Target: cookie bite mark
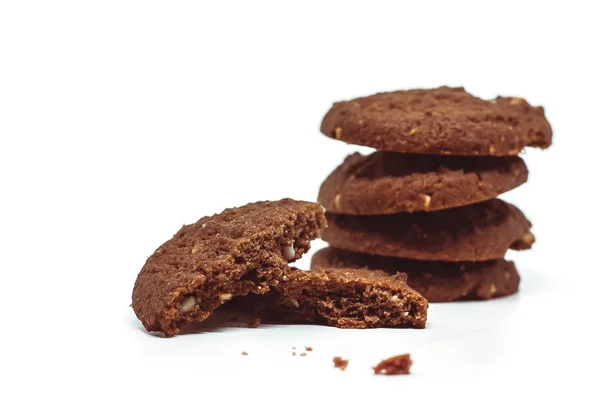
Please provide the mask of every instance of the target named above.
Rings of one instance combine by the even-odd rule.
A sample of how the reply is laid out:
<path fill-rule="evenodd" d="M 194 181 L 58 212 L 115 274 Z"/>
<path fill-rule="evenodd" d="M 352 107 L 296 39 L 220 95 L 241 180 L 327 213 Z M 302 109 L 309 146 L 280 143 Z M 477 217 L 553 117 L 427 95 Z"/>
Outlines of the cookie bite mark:
<path fill-rule="evenodd" d="M 170 337 L 178 333 L 181 328 L 193 322 L 203 321 L 217 308 L 235 297 L 250 293 L 263 294 L 269 291 L 272 285 L 276 285 L 289 270 L 288 262 L 298 260 L 310 247 L 310 241 L 318 237 L 320 230 L 327 226 L 322 207 L 318 204 L 285 199 L 280 201 L 252 203 L 242 207 L 228 209 L 211 217 L 205 217 L 194 224 L 185 226 L 148 258 L 135 283 L 132 296 L 134 312 L 148 331 L 159 331 Z"/>

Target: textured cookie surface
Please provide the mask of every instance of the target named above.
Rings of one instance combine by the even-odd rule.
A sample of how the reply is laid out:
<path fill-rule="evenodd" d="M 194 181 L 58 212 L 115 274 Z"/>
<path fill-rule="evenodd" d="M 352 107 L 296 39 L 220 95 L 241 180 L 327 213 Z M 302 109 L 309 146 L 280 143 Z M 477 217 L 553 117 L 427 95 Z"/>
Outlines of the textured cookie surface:
<path fill-rule="evenodd" d="M 530 232 L 531 224 L 517 208 L 498 199 L 493 199 L 487 201 L 466 206 L 434 212 L 420 212 L 370 216 L 361 216 L 327 213 L 329 227 L 323 231 L 323 239 L 334 247 L 370 254 L 421 260 L 459 261 L 478 261 L 503 258 L 509 248 L 520 250 L 530 248 L 535 239 Z"/>
<path fill-rule="evenodd" d="M 322 324 L 343 328 L 406 327 L 424 328 L 426 324 L 428 303 L 426 299 L 407 285 L 405 274 L 389 274 L 382 271 L 373 271 L 365 269 L 346 269 L 342 268 L 314 271 L 303 271 L 294 268 L 266 295 L 251 295 L 236 299 L 241 308 L 249 308 L 267 320 L 277 320 L 296 323 Z"/>
<path fill-rule="evenodd" d="M 321 130 L 326 135 L 349 143 L 372 147 L 376 149 L 408 153 L 417 153 L 467 155 L 516 155 L 526 146 L 545 148 L 550 146 L 552 139 L 552 130 L 545 117 L 543 108 L 530 106 L 524 99 L 513 97 L 501 97 L 488 101 L 472 96 L 462 88 L 441 87 L 434 89 L 420 89 L 380 93 L 334 104 L 322 121 Z"/>
<path fill-rule="evenodd" d="M 185 226 L 170 239 L 157 249 L 147 260 L 136 280 L 132 296 L 134 312 L 148 331 L 161 331 L 167 336 L 176 335 L 182 326 L 205 319 L 219 306 L 233 297 L 250 293 L 265 293 L 290 269 L 288 262 L 296 260 L 310 248 L 310 241 L 316 238 L 326 222 L 322 207 L 318 204 L 285 199 L 273 202 L 260 202 L 226 210 L 219 214 L 202 218 L 194 224 Z"/>
<path fill-rule="evenodd" d="M 461 206 L 491 199 L 526 182 L 528 175 L 527 167 L 520 157 L 476 157 L 454 156 L 417 155 L 378 151 L 367 156 L 356 153 L 351 155 L 323 182 L 319 194 L 319 200 L 328 211 L 343 214 L 368 215 L 420 211 L 432 211 Z"/>
<path fill-rule="evenodd" d="M 502 259 L 476 262 L 453 262 L 425 261 L 388 257 L 376 256 L 328 247 L 320 250 L 311 259 L 311 270 L 323 270 L 343 268 L 349 268 L 377 270 L 391 275 L 404 272 L 407 276 L 407 283 L 431 302 L 447 302 L 466 299 L 473 300 L 480 299 L 485 300 L 517 293 L 520 282 L 520 278 L 513 262 Z"/>

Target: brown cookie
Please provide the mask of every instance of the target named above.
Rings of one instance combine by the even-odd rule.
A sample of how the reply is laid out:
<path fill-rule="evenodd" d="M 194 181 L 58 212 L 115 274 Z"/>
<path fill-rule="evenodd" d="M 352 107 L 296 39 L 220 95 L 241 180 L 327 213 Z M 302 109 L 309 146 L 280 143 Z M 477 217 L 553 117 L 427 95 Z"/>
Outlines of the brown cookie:
<path fill-rule="evenodd" d="M 431 211 L 457 207 L 491 199 L 526 182 L 528 175 L 527 167 L 520 157 L 481 157 L 418 155 L 378 151 L 367 156 L 356 153 L 349 156 L 322 184 L 319 195 L 319 200 L 327 210 L 336 213 L 362 215 L 391 214 L 400 212 Z"/>
<path fill-rule="evenodd" d="M 513 262 L 502 259 L 476 262 L 455 262 L 425 261 L 388 257 L 376 256 L 329 247 L 319 250 L 311 259 L 311 270 L 325 270 L 343 268 L 351 268 L 377 270 L 391 275 L 404 272 L 407 276 L 407 283 L 431 302 L 448 302 L 467 299 L 472 300 L 480 299 L 485 300 L 517 293 L 520 282 L 520 278 Z"/>
<path fill-rule="evenodd" d="M 388 274 L 382 271 L 373 271 L 365 269 L 346 269 L 342 268 L 316 271 L 303 271 L 294 268 L 266 295 L 250 295 L 238 298 L 232 306 L 240 309 L 251 310 L 266 320 L 328 325 L 340 328 L 368 328 L 408 326 L 418 328 L 424 328 L 426 324 L 428 303 L 426 299 L 407 285 L 405 274 Z"/>
<path fill-rule="evenodd" d="M 434 89 L 419 89 L 380 93 L 334 104 L 322 121 L 321 130 L 326 135 L 349 143 L 367 146 L 380 150 L 420 154 L 489 155 L 497 156 L 516 155 L 526 146 L 545 148 L 550 146 L 552 139 L 552 131 L 541 107 L 532 107 L 524 99 L 513 97 L 501 97 L 488 101 L 472 96 L 462 88 L 441 87 Z"/>
<path fill-rule="evenodd" d="M 135 283 L 132 298 L 134 311 L 148 331 L 161 331 L 167 336 L 176 335 L 181 327 L 195 321 L 203 321 L 219 306 L 233 297 L 253 293 L 265 294 L 289 269 L 288 262 L 298 259 L 310 248 L 310 241 L 316 238 L 326 222 L 322 207 L 318 204 L 285 199 L 273 202 L 260 202 L 226 210 L 219 214 L 203 218 L 194 224 L 185 226 L 168 241 L 161 246 L 148 258 Z"/>
<path fill-rule="evenodd" d="M 535 239 L 530 232 L 531 224 L 517 208 L 498 199 L 493 199 L 487 201 L 466 206 L 433 212 L 421 212 L 371 216 L 359 216 L 327 213 L 329 227 L 324 230 L 322 238 L 334 247 L 365 253 L 377 255 L 425 260 L 456 261 L 478 261 L 503 258 L 509 248 L 520 250 L 530 248 Z"/>

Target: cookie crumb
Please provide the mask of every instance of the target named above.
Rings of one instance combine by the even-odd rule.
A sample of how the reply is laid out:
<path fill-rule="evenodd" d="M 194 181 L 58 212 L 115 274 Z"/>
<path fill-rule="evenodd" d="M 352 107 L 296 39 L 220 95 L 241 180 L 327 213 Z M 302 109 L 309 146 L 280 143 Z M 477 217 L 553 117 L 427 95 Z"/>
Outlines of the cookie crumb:
<path fill-rule="evenodd" d="M 306 351 L 313 351 L 313 348 L 311 347 L 305 347 Z"/>
<path fill-rule="evenodd" d="M 245 351 L 243 351 L 242 354 L 244 356 L 248 355 L 249 354 Z"/>
<path fill-rule="evenodd" d="M 304 352 L 299 354 L 301 355 L 300 356 L 302 357 L 308 355 Z"/>
<path fill-rule="evenodd" d="M 292 352 L 292 355 L 295 356 L 296 354 L 296 352 Z"/>
<path fill-rule="evenodd" d="M 410 354 L 405 354 L 392 357 L 387 359 L 380 362 L 377 366 L 373 367 L 375 374 L 394 375 L 405 374 L 409 374 L 412 363 L 411 359 Z"/>
<path fill-rule="evenodd" d="M 297 348 L 294 346 L 292 346 L 292 349 L 295 350 Z"/>
<path fill-rule="evenodd" d="M 338 368 L 343 371 L 345 370 L 348 364 L 349 360 L 345 360 L 340 357 L 335 357 L 333 358 L 334 368 Z"/>
<path fill-rule="evenodd" d="M 261 324 L 261 319 L 259 318 L 252 318 L 248 323 L 248 327 L 251 328 L 256 328 L 260 326 Z"/>

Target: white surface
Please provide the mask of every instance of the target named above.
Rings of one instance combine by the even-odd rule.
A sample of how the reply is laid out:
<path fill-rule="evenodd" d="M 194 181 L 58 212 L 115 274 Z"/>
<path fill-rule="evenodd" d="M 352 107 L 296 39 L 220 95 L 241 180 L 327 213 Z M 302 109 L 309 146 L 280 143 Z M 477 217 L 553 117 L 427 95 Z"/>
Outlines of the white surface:
<path fill-rule="evenodd" d="M 317 6 L 251 2 L 215 6 L 212 2 L 17 2 L 0 4 L 0 226 L 2 325 L 0 398 L 236 398 L 257 397 L 282 399 L 335 394 L 335 398 L 384 395 L 393 398 L 516 398 L 554 394 L 597 399 L 598 223 L 597 204 L 600 88 L 597 38 L 600 34 L 593 2 L 488 4 L 447 2 L 424 5 L 326 3 Z M 504 197 L 517 204 L 533 222 L 538 241 L 532 251 L 509 255 L 522 271 L 523 283 L 520 295 L 492 302 L 431 305 L 427 330 L 376 330 L 354 331 L 305 326 L 262 326 L 258 329 L 218 328 L 165 340 L 145 333 L 129 308 L 132 285 L 147 256 L 183 224 L 228 207 L 252 201 L 285 197 L 314 200 L 321 181 L 354 147 L 330 140 L 318 132 L 320 120 L 332 101 L 385 90 L 442 85 L 462 85 L 478 96 L 517 95 L 544 106 L 555 131 L 555 145 L 546 152 L 527 150 L 530 182 Z M 415 360 L 410 377 L 374 377 L 370 368 L 383 358 L 409 351 Z M 345 373 L 331 367 L 333 355 L 351 359 Z M 291 346 L 315 348 L 305 357 L 291 357 Z"/>

